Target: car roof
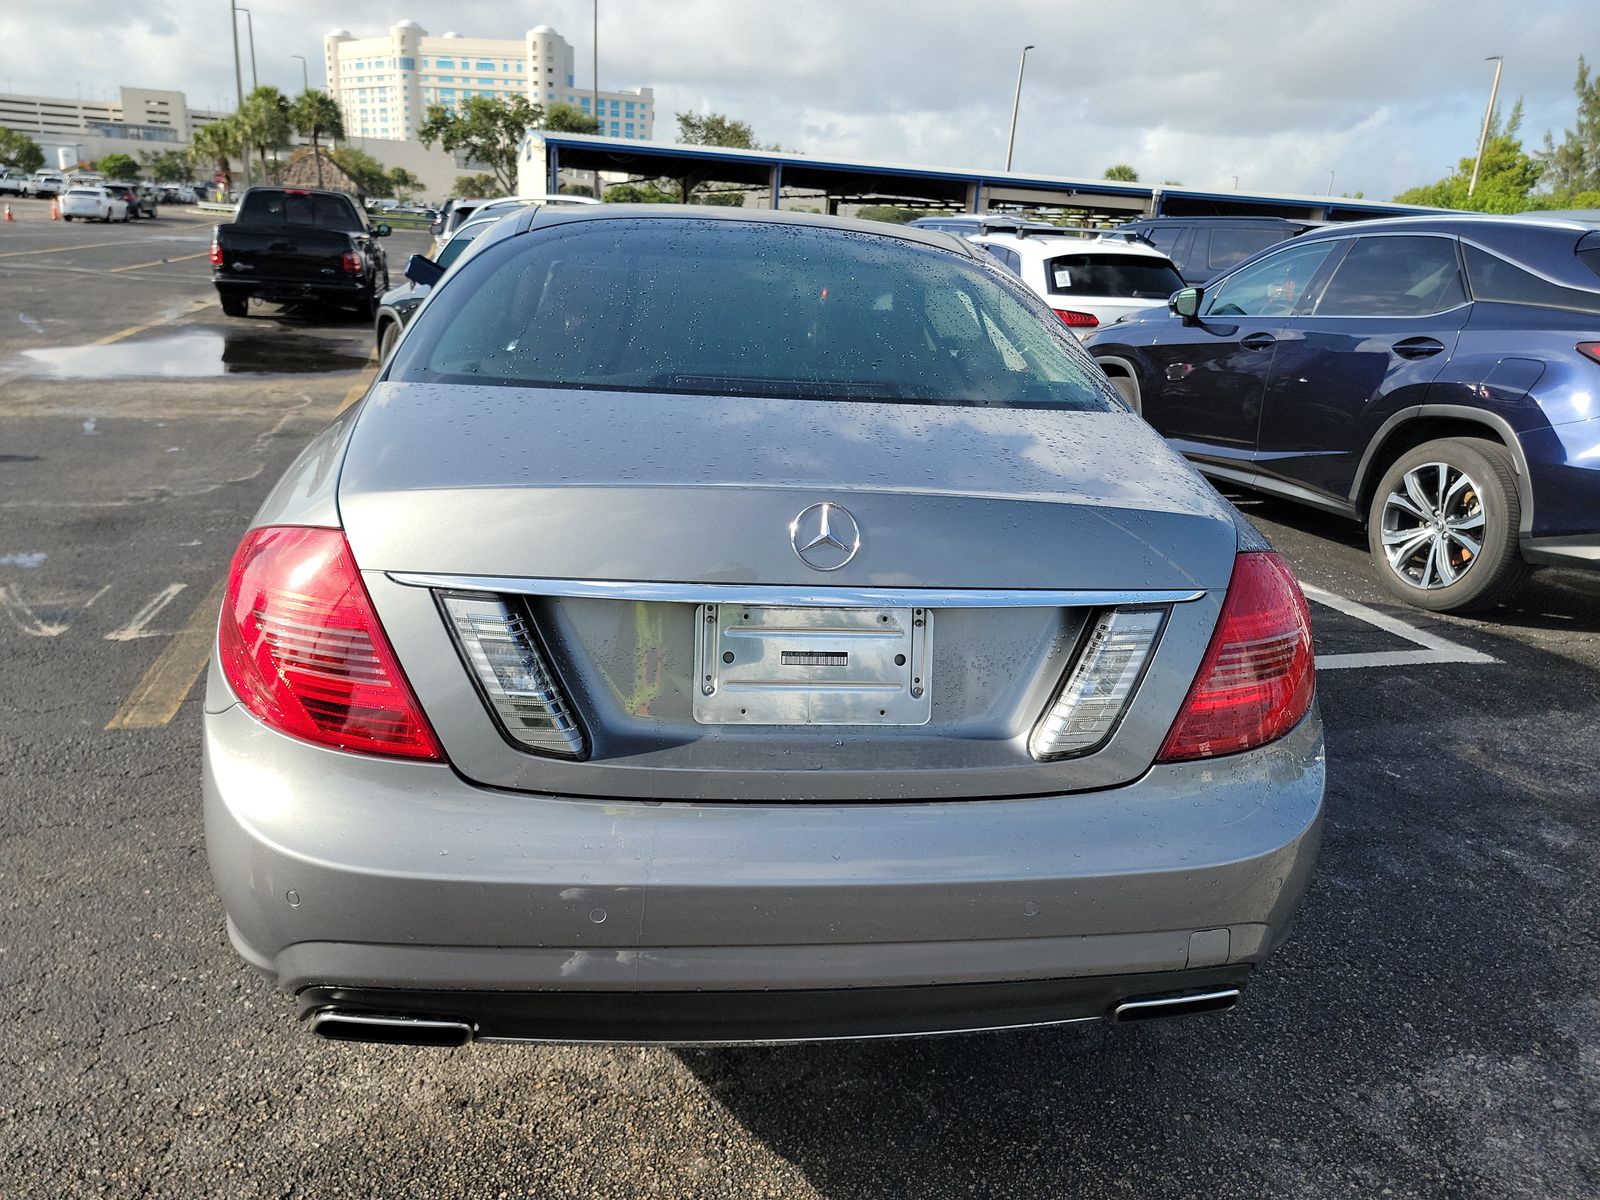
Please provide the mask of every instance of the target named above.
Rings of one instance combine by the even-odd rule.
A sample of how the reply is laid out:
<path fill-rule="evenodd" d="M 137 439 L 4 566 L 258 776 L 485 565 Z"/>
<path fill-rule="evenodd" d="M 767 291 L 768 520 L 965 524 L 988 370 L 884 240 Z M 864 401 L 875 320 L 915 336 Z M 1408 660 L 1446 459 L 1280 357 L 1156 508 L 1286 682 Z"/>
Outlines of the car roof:
<path fill-rule="evenodd" d="M 772 209 L 722 206 L 639 204 L 601 204 L 597 205 L 538 205 L 524 209 L 516 226 L 515 233 L 524 232 L 536 225 L 543 227 L 580 221 L 632 219 L 722 221 L 815 228 L 877 235 L 931 248 L 975 257 L 976 253 L 964 240 L 946 232 L 864 219 Z"/>
<path fill-rule="evenodd" d="M 1186 216 L 1170 215 L 1139 217 L 1127 222 L 1126 226 L 1140 226 L 1170 224 L 1217 224 L 1308 227 L 1319 226 L 1321 222 L 1304 219 L 1265 215 L 1218 215 Z"/>
<path fill-rule="evenodd" d="M 1105 235 L 1083 236 L 1064 231 L 1052 235 L 1043 233 L 1022 236 L 1002 233 L 988 234 L 970 239 L 977 245 L 995 244 L 1007 247 L 1026 257 L 1051 258 L 1076 252 L 1084 252 L 1125 254 L 1129 257 L 1151 258 L 1170 263 L 1168 255 L 1142 241 L 1112 233 Z"/>

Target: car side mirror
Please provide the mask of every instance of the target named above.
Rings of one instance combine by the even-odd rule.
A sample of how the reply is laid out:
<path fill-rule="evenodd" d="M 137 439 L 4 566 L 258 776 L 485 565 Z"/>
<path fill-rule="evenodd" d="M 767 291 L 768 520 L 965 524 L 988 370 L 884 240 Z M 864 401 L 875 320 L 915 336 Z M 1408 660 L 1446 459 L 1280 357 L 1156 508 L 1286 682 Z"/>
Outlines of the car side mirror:
<path fill-rule="evenodd" d="M 1194 320 L 1198 315 L 1200 303 L 1204 289 L 1196 287 L 1186 287 L 1176 292 L 1169 300 L 1169 309 L 1186 321 Z"/>
<path fill-rule="evenodd" d="M 413 254 L 407 260 L 404 271 L 404 276 L 415 284 L 432 287 L 442 276 L 445 269 L 432 260 L 421 254 Z"/>
<path fill-rule="evenodd" d="M 374 227 L 373 232 L 374 236 L 382 238 L 390 236 L 392 232 L 391 228 L 388 224 L 380 223 Z"/>

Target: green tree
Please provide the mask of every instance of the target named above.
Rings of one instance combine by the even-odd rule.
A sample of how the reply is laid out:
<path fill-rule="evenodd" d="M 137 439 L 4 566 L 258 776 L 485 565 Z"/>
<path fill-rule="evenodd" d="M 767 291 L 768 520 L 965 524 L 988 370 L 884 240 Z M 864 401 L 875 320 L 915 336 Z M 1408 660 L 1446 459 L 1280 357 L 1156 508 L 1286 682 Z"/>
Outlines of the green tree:
<path fill-rule="evenodd" d="M 1103 178 L 1108 181 L 1139 182 L 1138 172 L 1132 165 L 1125 163 L 1116 163 L 1106 169 Z"/>
<path fill-rule="evenodd" d="M 324 135 L 333 141 L 345 137 L 342 113 L 336 101 L 325 92 L 314 89 L 306 89 L 288 107 L 289 122 L 297 133 L 310 138 L 313 152 L 316 157 L 318 186 L 324 185 L 320 140 Z"/>
<path fill-rule="evenodd" d="M 856 216 L 862 219 L 901 224 L 917 219 L 921 214 L 915 210 L 889 205 L 866 205 L 857 210 Z"/>
<path fill-rule="evenodd" d="M 618 184 L 607 188 L 601 198 L 607 203 L 679 203 L 681 199 L 679 194 L 666 190 L 651 180 Z"/>
<path fill-rule="evenodd" d="M 349 146 L 334 148 L 328 152 L 328 157 L 338 164 L 355 183 L 360 191 L 367 195 L 386 195 L 390 189 L 389 174 L 383 164 L 366 152 Z"/>
<path fill-rule="evenodd" d="M 288 102 L 279 89 L 268 85 L 262 85 L 252 90 L 245 98 L 243 105 L 235 115 L 246 146 L 254 147 L 259 153 L 264 178 L 268 170 L 267 151 L 285 148 L 289 145 L 292 127 Z"/>
<path fill-rule="evenodd" d="M 583 112 L 575 106 L 557 102 L 549 105 L 545 115 L 543 127 L 546 131 L 585 134 L 600 134 L 602 126 L 600 120 Z"/>
<path fill-rule="evenodd" d="M 1592 78 L 1585 59 L 1580 55 L 1574 91 L 1578 101 L 1576 127 L 1565 130 L 1563 140 L 1558 146 L 1548 131 L 1544 136 L 1543 149 L 1534 155 L 1544 167 L 1543 181 L 1550 192 L 1563 198 L 1560 206 L 1583 207 L 1569 202 L 1571 194 L 1600 191 L 1600 73 Z"/>
<path fill-rule="evenodd" d="M 209 172 L 212 167 L 211 161 L 203 159 L 198 163 L 191 163 L 190 156 L 178 151 L 143 152 L 140 157 L 140 171 L 158 182 L 185 182 L 193 178 L 195 166 L 199 165 Z"/>
<path fill-rule="evenodd" d="M 246 150 L 241 124 L 235 114 L 209 123 L 195 130 L 191 143 L 190 157 L 196 166 L 204 165 L 205 170 L 214 172 L 222 177 L 225 192 L 231 192 L 233 184 L 231 161 L 234 157 L 243 158 Z"/>
<path fill-rule="evenodd" d="M 41 147 L 31 138 L 19 132 L 5 128 L 0 128 L 0 161 L 8 164 L 22 171 L 31 173 L 43 168 L 45 156 Z"/>
<path fill-rule="evenodd" d="M 391 193 L 395 198 L 406 201 L 423 189 L 423 181 L 403 167 L 395 167 L 388 170 L 386 177 L 386 182 Z"/>
<path fill-rule="evenodd" d="M 501 97 L 474 96 L 464 100 L 454 111 L 441 105 L 429 105 L 417 139 L 430 147 L 438 142 L 447 152 L 462 153 L 472 162 L 485 166 L 495 182 L 495 190 L 502 194 L 515 193 L 518 162 L 522 141 L 528 129 L 543 128 L 546 114 L 543 107 L 519 96 Z"/>
<path fill-rule="evenodd" d="M 1461 158 L 1456 172 L 1442 180 L 1405 191 L 1395 197 L 1396 202 L 1501 214 L 1518 213 L 1540 205 L 1531 194 L 1543 170 L 1542 164 L 1526 153 L 1518 136 L 1522 114 L 1522 103 L 1519 99 L 1502 127 L 1498 110 L 1492 115 L 1477 185 L 1470 197 L 1468 191 L 1474 164 L 1474 156 Z"/>
<path fill-rule="evenodd" d="M 123 181 L 136 180 L 140 173 L 140 165 L 135 159 L 124 153 L 116 152 L 103 156 L 98 163 L 98 170 L 109 179 Z"/>
<path fill-rule="evenodd" d="M 678 129 L 678 142 L 684 144 L 705 145 L 758 150 L 777 150 L 777 145 L 765 146 L 759 142 L 751 125 L 717 112 L 699 114 L 688 112 L 675 113 Z"/>
<path fill-rule="evenodd" d="M 487 173 L 479 173 L 458 177 L 451 190 L 451 195 L 457 198 L 479 197 L 494 194 L 500 186 L 495 176 Z"/>

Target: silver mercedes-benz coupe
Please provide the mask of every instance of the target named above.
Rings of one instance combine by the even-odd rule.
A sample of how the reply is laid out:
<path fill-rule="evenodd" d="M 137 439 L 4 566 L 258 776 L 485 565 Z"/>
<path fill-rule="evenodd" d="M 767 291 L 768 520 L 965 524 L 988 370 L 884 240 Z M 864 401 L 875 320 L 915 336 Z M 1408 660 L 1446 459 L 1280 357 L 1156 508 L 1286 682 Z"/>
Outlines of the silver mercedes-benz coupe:
<path fill-rule="evenodd" d="M 1285 932 L 1311 872 L 1321 826 L 1325 770 L 1307 609 L 1291 571 L 1251 527 L 1128 409 L 1052 312 L 971 247 L 945 235 L 831 218 L 725 209 L 598 206 L 525 211 L 496 225 L 435 286 L 370 393 L 315 440 L 270 495 L 233 558 L 205 703 L 204 790 L 209 858 L 234 945 L 327 1038 L 453 1045 L 475 1039 L 726 1042 L 902 1035 L 1227 1009 Z"/>

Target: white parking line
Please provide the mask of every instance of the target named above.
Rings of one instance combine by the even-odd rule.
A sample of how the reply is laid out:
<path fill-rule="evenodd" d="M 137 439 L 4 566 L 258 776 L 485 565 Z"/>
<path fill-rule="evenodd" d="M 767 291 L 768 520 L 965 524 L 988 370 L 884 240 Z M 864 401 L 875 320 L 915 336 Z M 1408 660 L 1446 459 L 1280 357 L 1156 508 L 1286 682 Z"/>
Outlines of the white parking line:
<path fill-rule="evenodd" d="M 118 629 L 103 636 L 104 640 L 119 641 L 128 641 L 155 636 L 162 636 L 161 632 L 149 630 L 147 625 L 188 585 L 178 582 L 167 586 L 135 613 L 127 623 Z"/>
<path fill-rule="evenodd" d="M 1492 664 L 1500 661 L 1487 654 L 1462 646 L 1362 604 L 1311 585 L 1302 584 L 1302 590 L 1308 599 L 1327 606 L 1419 647 L 1413 650 L 1318 655 L 1316 665 L 1318 670 L 1329 670 L 1459 663 Z"/>

